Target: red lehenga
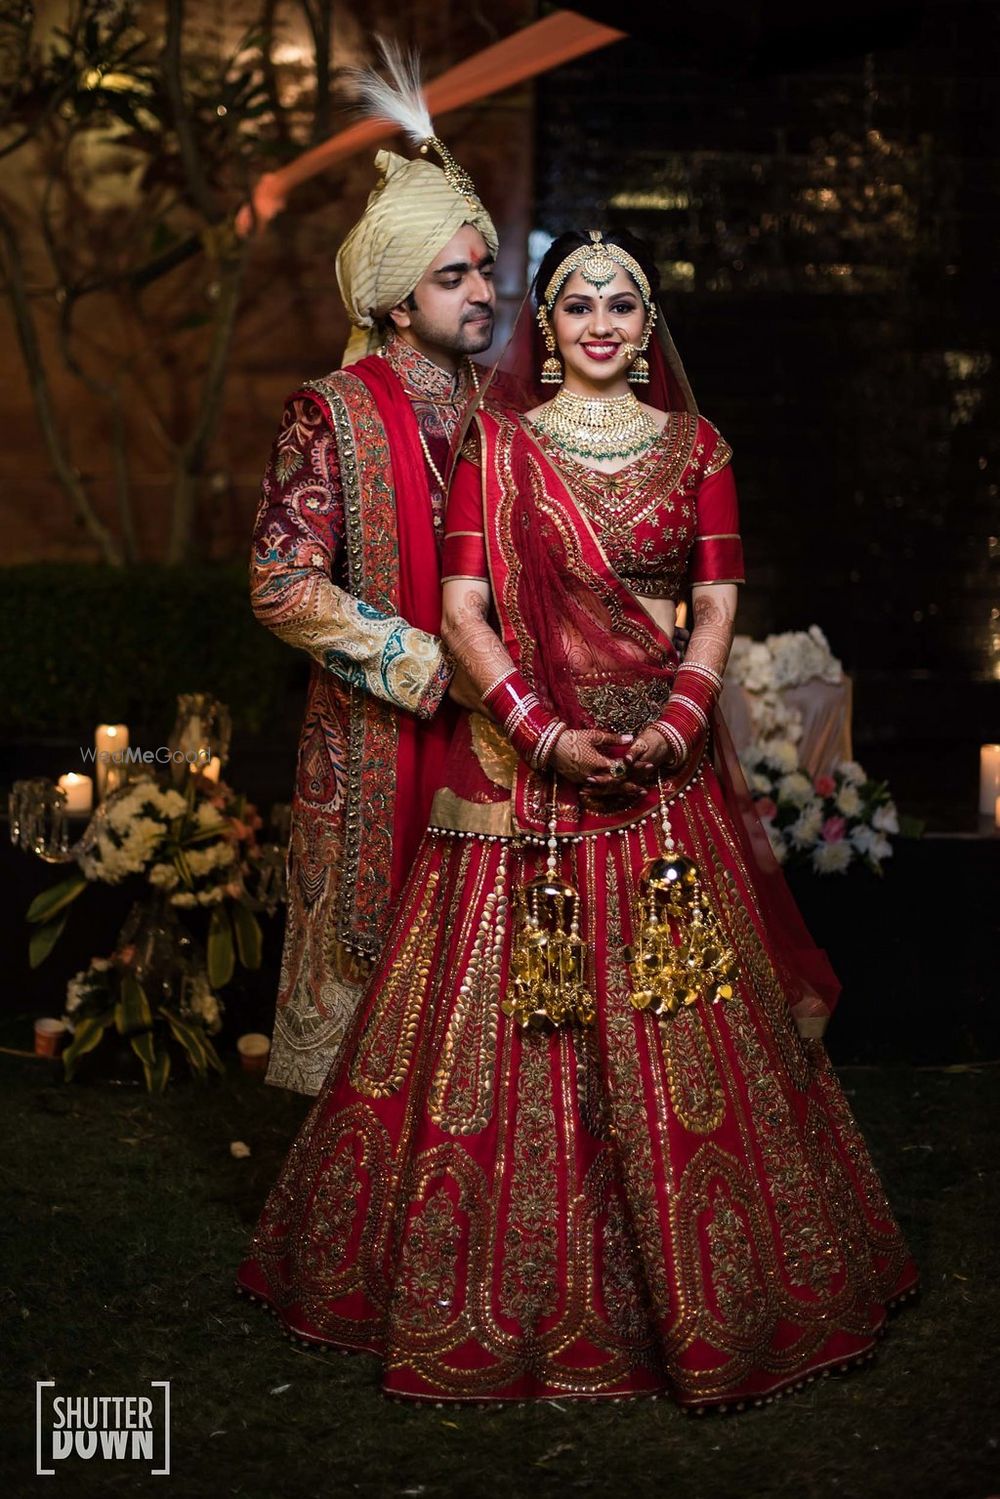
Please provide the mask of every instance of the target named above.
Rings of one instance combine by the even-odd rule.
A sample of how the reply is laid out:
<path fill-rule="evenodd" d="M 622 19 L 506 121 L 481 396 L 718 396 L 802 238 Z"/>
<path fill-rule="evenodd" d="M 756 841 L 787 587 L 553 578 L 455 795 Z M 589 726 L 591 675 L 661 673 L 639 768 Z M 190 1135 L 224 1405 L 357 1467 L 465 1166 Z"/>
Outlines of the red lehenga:
<path fill-rule="evenodd" d="M 658 792 L 618 812 L 587 813 L 569 781 L 555 786 L 560 875 L 578 888 L 595 1025 L 525 1032 L 503 1012 L 520 889 L 544 868 L 553 779 L 528 769 L 484 716 L 463 714 L 426 835 L 340 1064 L 328 1077 L 268 1200 L 237 1283 L 272 1307 L 288 1330 L 303 1339 L 381 1354 L 386 1393 L 438 1401 L 621 1396 L 667 1391 L 689 1409 L 760 1401 L 819 1373 L 868 1356 L 892 1303 L 915 1287 L 916 1273 L 866 1148 L 818 1036 L 836 985 L 815 949 L 810 956 L 776 868 L 758 865 L 760 842 L 721 757 L 722 726 L 711 749 L 663 786 L 674 838 L 696 862 L 713 912 L 739 963 L 731 999 L 694 1004 L 663 1020 L 633 1006 L 625 948 L 633 940 L 640 873 L 660 840 Z M 585 606 L 649 669 L 637 682 L 592 670 L 575 685 L 593 720 L 615 729 L 647 721 L 651 691 L 662 701 L 677 656 L 623 577 L 663 580 L 666 597 L 686 581 L 724 580 L 740 564 L 728 448 L 709 423 L 691 412 L 673 412 L 656 447 L 617 477 L 618 501 L 603 521 L 584 470 L 560 457 L 523 418 L 480 417 L 480 464 L 460 463 L 449 508 L 445 574 L 490 576 L 501 638 L 525 676 L 537 682 L 536 643 L 521 614 L 537 579 L 525 575 L 518 527 L 536 523 L 549 560 Z"/>

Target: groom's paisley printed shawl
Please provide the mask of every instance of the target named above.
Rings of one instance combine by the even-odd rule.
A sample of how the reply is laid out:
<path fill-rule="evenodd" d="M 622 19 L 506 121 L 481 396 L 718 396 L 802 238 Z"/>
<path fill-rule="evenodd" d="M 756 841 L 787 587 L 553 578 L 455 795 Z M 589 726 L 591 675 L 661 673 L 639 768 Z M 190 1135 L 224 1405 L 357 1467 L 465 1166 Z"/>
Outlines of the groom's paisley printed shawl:
<path fill-rule="evenodd" d="M 408 623 L 401 591 L 397 504 L 429 506 L 434 536 L 440 536 L 444 497 L 429 467 L 425 494 L 396 496 L 385 416 L 357 366 L 302 385 L 287 401 L 264 480 L 255 527 L 251 565 L 251 596 L 256 617 L 287 642 L 306 650 L 313 659 L 298 760 L 288 865 L 290 895 L 269 1081 L 308 1093 L 316 1093 L 349 1027 L 367 960 L 377 952 L 385 930 L 393 884 L 393 841 L 400 836 L 408 788 L 398 786 L 400 739 L 435 713 L 450 676 L 437 636 Z M 456 380 L 392 338 L 384 360 L 402 383 L 438 471 L 446 468 L 449 441 L 464 408 L 471 383 L 465 372 Z M 421 807 L 412 821 L 414 848 L 428 811 Z"/>

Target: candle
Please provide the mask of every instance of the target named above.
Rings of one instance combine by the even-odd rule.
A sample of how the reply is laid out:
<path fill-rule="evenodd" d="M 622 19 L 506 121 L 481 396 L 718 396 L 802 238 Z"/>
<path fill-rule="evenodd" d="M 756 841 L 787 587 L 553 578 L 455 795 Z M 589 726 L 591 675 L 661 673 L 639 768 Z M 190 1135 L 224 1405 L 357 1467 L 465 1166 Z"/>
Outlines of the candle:
<path fill-rule="evenodd" d="M 97 792 L 100 799 L 125 781 L 125 762 L 122 757 L 129 745 L 129 731 L 125 724 L 99 724 L 95 732 L 95 742 L 97 773 Z M 111 775 L 109 787 L 109 774 L 111 770 L 115 772 Z"/>
<path fill-rule="evenodd" d="M 987 816 L 994 812 L 997 798 L 1000 794 L 1000 743 L 981 745 L 980 756 L 980 788 L 979 809 L 980 815 Z"/>
<path fill-rule="evenodd" d="M 59 777 L 57 784 L 66 795 L 66 808 L 69 815 L 90 816 L 93 804 L 93 782 L 90 776 L 70 772 Z"/>
<path fill-rule="evenodd" d="M 998 796 L 995 805 L 995 826 L 999 832 L 1000 830 L 1000 796 Z"/>
<path fill-rule="evenodd" d="M 200 773 L 204 779 L 214 782 L 218 782 L 221 770 L 221 759 L 217 756 L 212 756 L 206 765 L 201 757 L 190 764 L 190 773 L 195 774 Z"/>

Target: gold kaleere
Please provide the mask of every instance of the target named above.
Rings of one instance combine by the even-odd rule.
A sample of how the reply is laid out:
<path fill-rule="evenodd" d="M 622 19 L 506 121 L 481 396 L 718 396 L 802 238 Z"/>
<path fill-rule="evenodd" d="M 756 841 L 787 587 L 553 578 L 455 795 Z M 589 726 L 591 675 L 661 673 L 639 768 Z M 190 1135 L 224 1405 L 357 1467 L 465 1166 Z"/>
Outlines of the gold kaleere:
<path fill-rule="evenodd" d="M 527 883 L 519 895 L 516 926 L 510 966 L 510 991 L 501 1002 L 501 1009 L 522 1028 L 546 1029 L 572 1023 L 587 1027 L 595 1022 L 594 1001 L 586 987 L 586 946 L 579 929 L 580 895 L 575 886 L 559 877 L 557 865 L 555 784 L 549 826 L 547 870 Z"/>
<path fill-rule="evenodd" d="M 641 875 L 634 943 L 624 952 L 633 984 L 631 999 L 635 1007 L 666 1018 L 704 998 L 715 1002 L 732 998 L 738 966 L 735 953 L 726 942 L 720 924 L 703 888 L 695 862 L 676 851 L 661 783 L 661 816 L 665 852 L 647 861 Z"/>

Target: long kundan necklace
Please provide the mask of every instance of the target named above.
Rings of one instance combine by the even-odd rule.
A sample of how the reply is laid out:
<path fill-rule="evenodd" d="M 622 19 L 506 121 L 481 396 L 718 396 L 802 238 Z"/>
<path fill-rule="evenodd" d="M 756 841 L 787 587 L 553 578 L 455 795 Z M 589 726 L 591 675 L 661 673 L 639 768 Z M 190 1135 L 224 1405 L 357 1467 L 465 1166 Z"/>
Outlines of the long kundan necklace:
<path fill-rule="evenodd" d="M 631 391 L 615 397 L 583 397 L 568 391 L 563 386 L 552 400 L 540 408 L 533 419 L 535 424 L 565 452 L 581 458 L 602 461 L 636 457 L 652 446 L 659 434 L 659 427 Z"/>

